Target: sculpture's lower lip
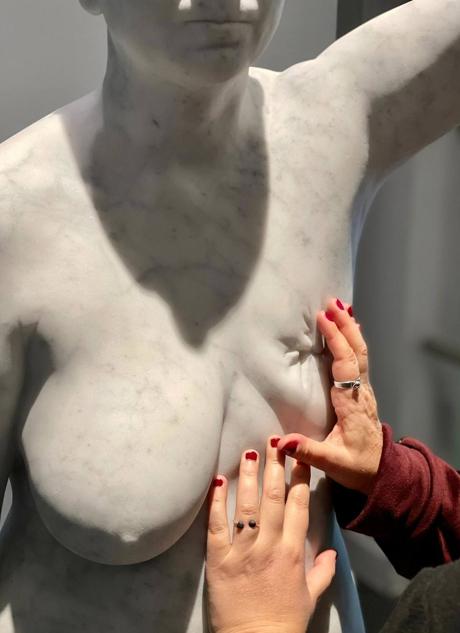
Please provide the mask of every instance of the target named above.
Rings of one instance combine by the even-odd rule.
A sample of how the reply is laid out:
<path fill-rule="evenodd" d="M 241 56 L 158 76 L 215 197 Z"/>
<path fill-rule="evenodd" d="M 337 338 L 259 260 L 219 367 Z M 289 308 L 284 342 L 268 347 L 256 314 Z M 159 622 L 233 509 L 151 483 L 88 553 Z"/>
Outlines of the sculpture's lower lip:
<path fill-rule="evenodd" d="M 199 50 L 205 50 L 236 49 L 241 45 L 241 41 L 246 37 L 247 29 L 249 22 L 245 21 L 220 21 L 208 19 L 196 19 L 187 21 L 187 24 L 191 24 L 198 25 L 200 30 L 204 29 L 202 33 L 208 41 L 203 45 L 199 47 Z"/>
<path fill-rule="evenodd" d="M 239 43 L 235 42 L 221 42 L 223 43 L 210 44 L 199 47 L 198 51 L 199 50 L 204 51 L 208 51 L 224 49 L 226 48 L 229 49 L 235 49 L 239 47 Z"/>

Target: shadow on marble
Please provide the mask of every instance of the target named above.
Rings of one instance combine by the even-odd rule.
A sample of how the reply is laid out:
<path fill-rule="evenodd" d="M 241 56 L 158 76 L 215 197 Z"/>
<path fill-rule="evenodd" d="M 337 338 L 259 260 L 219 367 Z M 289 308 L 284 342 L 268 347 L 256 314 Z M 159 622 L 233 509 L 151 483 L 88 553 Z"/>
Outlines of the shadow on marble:
<path fill-rule="evenodd" d="M 242 147 L 234 147 L 224 172 L 221 165 L 215 172 L 209 161 L 191 160 L 189 169 L 183 171 L 171 156 L 151 145 L 141 164 L 131 163 L 125 154 L 113 153 L 108 161 L 103 130 L 94 140 L 88 173 L 82 173 L 102 225 L 111 244 L 134 280 L 150 293 L 156 293 L 168 304 L 180 334 L 189 345 L 199 347 L 205 342 L 208 332 L 223 319 L 242 297 L 261 254 L 267 220 L 269 168 L 262 115 L 265 99 L 262 88 L 256 79 L 250 77 L 248 89 L 251 93 L 254 114 L 247 140 Z M 62 118 L 67 130 L 71 148 L 75 146 L 75 137 L 64 113 Z M 220 177 L 223 172 L 226 176 L 224 182 Z"/>
<path fill-rule="evenodd" d="M 203 591 L 201 576 L 205 547 L 204 543 L 206 511 L 202 510 L 189 530 L 175 546 L 154 560 L 132 566 L 110 566 L 89 561 L 63 547 L 57 550 L 55 540 L 32 507 L 33 501 L 29 496 L 29 503 L 9 514 L 0 539 L 0 554 L 2 561 L 0 579 L 8 589 L 2 596 L 1 610 L 7 605 L 16 631 L 23 633 L 62 633 L 62 623 L 66 622 L 65 633 L 83 633 L 88 630 L 97 630 L 114 633 L 162 631 L 160 633 L 183 633 L 190 623 L 198 591 Z M 24 545 L 21 551 L 9 545 L 19 537 Z M 24 481 L 16 481 L 12 485 L 20 488 L 28 483 Z M 49 568 L 53 568 L 53 574 L 49 575 Z"/>

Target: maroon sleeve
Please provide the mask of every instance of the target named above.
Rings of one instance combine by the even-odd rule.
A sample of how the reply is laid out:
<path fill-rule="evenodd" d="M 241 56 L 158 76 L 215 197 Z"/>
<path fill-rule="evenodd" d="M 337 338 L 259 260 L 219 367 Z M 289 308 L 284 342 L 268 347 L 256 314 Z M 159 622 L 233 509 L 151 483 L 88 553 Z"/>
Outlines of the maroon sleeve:
<path fill-rule="evenodd" d="M 384 445 L 374 488 L 368 497 L 333 483 L 334 501 L 337 517 L 341 527 L 374 537 L 398 573 L 411 579 L 422 567 L 432 567 L 460 558 L 460 473 L 432 453 L 423 443 L 411 438 L 405 438 L 397 443 L 393 442 L 391 426 L 383 424 Z"/>

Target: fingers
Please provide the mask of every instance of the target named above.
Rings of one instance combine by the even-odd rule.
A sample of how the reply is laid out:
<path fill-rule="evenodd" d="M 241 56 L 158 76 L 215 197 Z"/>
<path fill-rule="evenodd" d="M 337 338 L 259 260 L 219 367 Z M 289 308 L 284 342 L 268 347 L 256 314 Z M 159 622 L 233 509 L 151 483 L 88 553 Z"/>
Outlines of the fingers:
<path fill-rule="evenodd" d="M 249 528 L 249 521 L 254 521 L 259 525 L 259 499 L 258 476 L 260 458 L 258 453 L 253 450 L 246 450 L 241 457 L 239 475 L 234 522 L 233 533 L 233 543 L 244 542 L 257 535 L 258 529 Z M 236 525 L 240 522 L 245 526 L 240 528 Z"/>
<path fill-rule="evenodd" d="M 352 315 L 351 307 L 337 299 L 332 299 L 328 301 L 326 312 L 322 313 L 318 316 L 318 325 L 322 333 L 330 345 L 328 337 L 333 337 L 336 333 L 340 341 L 340 337 L 338 333 L 342 335 L 349 347 L 355 355 L 358 366 L 358 373 L 364 381 L 368 379 L 368 355 L 366 343 L 362 335 L 360 327 Z M 329 347 L 334 357 L 335 358 L 334 350 Z M 332 345 L 337 344 L 337 341 L 332 341 Z M 333 328 L 335 323 L 337 331 Z M 336 380 L 344 380 L 341 378 L 336 378 Z"/>
<path fill-rule="evenodd" d="M 277 446 L 279 442 L 279 438 L 273 437 L 268 439 L 266 450 L 266 458 L 260 514 L 261 535 L 264 539 L 269 540 L 279 537 L 283 528 L 285 505 L 285 472 L 284 455 L 278 451 Z"/>
<path fill-rule="evenodd" d="M 309 510 L 310 492 L 309 488 L 310 480 L 310 466 L 299 463 L 292 469 L 290 485 L 285 507 L 285 515 L 284 520 L 283 535 L 285 542 L 294 547 L 303 555 L 305 550 L 305 540 L 309 523 Z"/>
<path fill-rule="evenodd" d="M 330 585 L 335 574 L 336 568 L 337 554 L 335 550 L 327 550 L 318 555 L 315 560 L 314 567 L 307 572 L 306 577 L 307 585 L 314 605 L 323 593 Z"/>
<path fill-rule="evenodd" d="M 228 483 L 225 477 L 219 476 L 214 479 L 211 485 L 209 496 L 209 514 L 207 540 L 207 558 L 208 564 L 216 564 L 225 557 L 230 550 L 231 545 L 227 514 L 227 499 Z"/>
<path fill-rule="evenodd" d="M 278 447 L 280 452 L 282 452 L 304 464 L 312 466 L 324 471 L 328 472 L 331 466 L 335 464 L 340 464 L 342 456 L 339 447 L 325 442 L 326 441 L 319 442 L 299 434 L 289 434 L 281 439 Z"/>
<path fill-rule="evenodd" d="M 345 337 L 341 332 L 335 322 L 333 322 L 327 317 L 325 312 L 320 312 L 317 319 L 319 327 L 326 340 L 327 345 L 333 357 L 332 370 L 334 380 L 339 381 L 350 381 L 356 379 L 360 374 L 359 366 L 357 358 L 353 350 Z"/>

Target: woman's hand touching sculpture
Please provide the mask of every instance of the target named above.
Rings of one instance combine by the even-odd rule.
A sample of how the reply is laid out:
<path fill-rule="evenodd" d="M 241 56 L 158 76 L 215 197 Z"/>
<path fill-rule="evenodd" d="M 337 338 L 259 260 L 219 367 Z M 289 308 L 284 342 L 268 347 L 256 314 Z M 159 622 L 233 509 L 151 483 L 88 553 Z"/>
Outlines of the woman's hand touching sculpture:
<path fill-rule="evenodd" d="M 360 387 L 356 389 L 344 389 L 334 385 L 331 390 L 331 399 L 338 421 L 323 442 L 316 441 L 299 434 L 290 434 L 282 439 L 279 447 L 282 451 L 324 471 L 332 479 L 346 487 L 366 494 L 370 492 L 379 466 L 383 443 L 382 427 L 378 417 L 377 404 L 369 379 L 367 347 L 350 307 L 338 300 L 330 300 L 327 312 L 320 312 L 317 321 L 320 330 L 333 357 L 332 369 L 333 379 L 337 383 L 352 381 L 360 377 Z"/>
<path fill-rule="evenodd" d="M 2 532 L 0 633 L 49 633 L 50 627 L 69 632 L 78 620 L 87 633 L 201 632 L 206 627 L 202 612 L 204 522 L 201 509 L 217 464 L 227 478 L 231 498 L 241 449 L 249 444 L 262 451 L 267 437 L 297 431 L 337 451 L 345 460 L 333 476 L 342 481 L 353 474 L 354 459 L 344 431 L 364 422 L 346 414 L 331 435 L 328 370 L 316 324 L 316 313 L 330 292 L 352 297 L 353 252 L 368 204 L 386 172 L 459 122 L 460 3 L 456 0 L 416 0 L 356 30 L 315 59 L 278 73 L 251 66 L 274 32 L 283 9 L 284 0 L 80 0 L 91 13 L 102 13 L 108 28 L 108 65 L 103 87 L 19 133 L 0 148 L 0 351 L 0 393 L 0 456 L 0 496 L 9 477 L 15 492 L 10 520 L 15 527 Z M 363 626 L 349 564 L 343 555 L 314 633 L 362 633 Z M 332 515 L 329 490 L 320 471 L 311 473 L 315 507 L 307 541 L 309 567 L 320 549 L 343 546 Z M 365 490 L 370 484 L 378 450 L 371 461 L 350 483 Z M 363 382 L 358 403 L 371 394 Z"/>
<path fill-rule="evenodd" d="M 241 458 L 232 540 L 227 517 L 227 480 L 223 477 L 215 478 L 211 492 L 206 574 L 208 585 L 208 598 L 210 622 L 213 633 L 304 633 L 320 596 L 330 584 L 335 572 L 336 551 L 328 550 L 318 555 L 313 568 L 306 572 L 305 543 L 309 520 L 309 486 L 310 472 L 308 467 L 298 464 L 292 470 L 289 490 L 285 501 L 285 471 L 284 456 L 276 447 L 280 439 L 272 436 L 267 443 L 262 497 L 259 502 L 258 478 L 259 457 L 256 451 L 246 451 Z"/>

